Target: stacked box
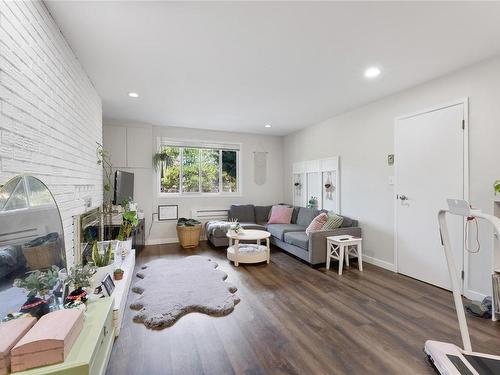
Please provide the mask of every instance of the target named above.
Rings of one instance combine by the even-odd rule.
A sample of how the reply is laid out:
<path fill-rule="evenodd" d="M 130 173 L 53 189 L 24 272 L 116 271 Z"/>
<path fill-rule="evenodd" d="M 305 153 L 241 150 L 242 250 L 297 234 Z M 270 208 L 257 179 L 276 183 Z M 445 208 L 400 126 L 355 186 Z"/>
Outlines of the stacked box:
<path fill-rule="evenodd" d="M 63 362 L 67 357 L 74 343 L 78 337 L 83 327 L 84 319 L 83 310 L 79 309 L 68 309 L 55 311 L 43 316 L 39 320 L 31 329 L 14 347 L 11 351 L 11 366 L 12 372 L 22 371 L 36 367 L 48 365 Z"/>
<path fill-rule="evenodd" d="M 18 342 L 30 329 L 36 322 L 36 318 L 30 317 L 20 318 L 9 321 L 8 322 L 0 323 L 0 375 L 6 374 L 10 372 L 10 351 Z"/>

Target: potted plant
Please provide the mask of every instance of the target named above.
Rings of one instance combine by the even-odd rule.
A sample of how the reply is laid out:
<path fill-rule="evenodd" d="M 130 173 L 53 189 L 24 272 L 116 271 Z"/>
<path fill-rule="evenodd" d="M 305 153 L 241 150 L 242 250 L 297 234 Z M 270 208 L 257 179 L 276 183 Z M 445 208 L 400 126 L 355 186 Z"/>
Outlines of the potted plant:
<path fill-rule="evenodd" d="M 160 151 L 154 154 L 153 155 L 152 160 L 152 164 L 155 171 L 157 171 L 162 164 L 163 164 L 167 167 L 169 167 L 173 166 L 174 162 L 174 158 L 170 155 L 164 150 L 160 150 Z"/>
<path fill-rule="evenodd" d="M 87 292 L 82 288 L 91 287 L 91 280 L 92 276 L 96 273 L 96 267 L 90 264 L 83 265 L 79 264 L 71 267 L 68 277 L 66 280 L 67 283 L 72 284 L 75 289 L 65 298 L 64 304 L 69 306 L 73 304 L 78 301 L 85 302 L 87 301 Z"/>
<path fill-rule="evenodd" d="M 494 189 L 495 195 L 498 193 L 500 193 L 500 180 L 496 180 L 494 183 Z"/>
<path fill-rule="evenodd" d="M 243 228 L 240 224 L 237 219 L 230 219 L 229 224 L 229 229 L 232 233 L 237 234 L 243 232 Z"/>
<path fill-rule="evenodd" d="M 132 233 L 134 229 L 139 223 L 136 211 L 124 211 L 122 218 L 123 221 L 117 238 L 121 244 L 122 253 L 129 253 L 132 249 Z"/>
<path fill-rule="evenodd" d="M 114 280 L 122 280 L 123 278 L 124 270 L 120 268 L 118 268 L 114 270 L 113 274 Z"/>
<path fill-rule="evenodd" d="M 100 285 L 100 284 L 106 275 L 111 273 L 113 269 L 114 252 L 112 246 L 114 241 L 107 241 L 100 243 L 94 241 L 92 248 L 91 264 L 96 268 L 96 273 L 92 276 L 91 287 L 95 288 Z M 101 246 L 102 252 L 100 249 Z"/>
<path fill-rule="evenodd" d="M 193 248 L 198 246 L 200 238 L 201 232 L 201 222 L 193 219 L 179 218 L 176 229 L 180 245 L 184 248 Z"/>
<path fill-rule="evenodd" d="M 20 311 L 24 313 L 28 313 L 35 317 L 39 318 L 44 315 L 50 312 L 49 302 L 47 297 L 55 286 L 59 279 L 58 275 L 59 267 L 53 265 L 51 268 L 45 271 L 36 270 L 27 273 L 27 276 L 23 279 L 14 279 L 14 286 L 24 289 L 28 292 L 27 296 L 27 300 L 22 306 Z"/>
<path fill-rule="evenodd" d="M 313 196 L 311 196 L 308 202 L 308 206 L 306 207 L 310 208 L 317 209 L 318 205 L 318 198 Z"/>
<path fill-rule="evenodd" d="M 104 192 L 104 202 L 103 207 L 105 213 L 110 213 L 112 209 L 112 188 L 113 184 L 112 181 L 113 169 L 111 161 L 109 151 L 105 150 L 102 144 L 96 142 L 97 144 L 96 154 L 97 158 L 97 164 L 102 166 L 103 170 L 104 182 L 103 188 Z"/>

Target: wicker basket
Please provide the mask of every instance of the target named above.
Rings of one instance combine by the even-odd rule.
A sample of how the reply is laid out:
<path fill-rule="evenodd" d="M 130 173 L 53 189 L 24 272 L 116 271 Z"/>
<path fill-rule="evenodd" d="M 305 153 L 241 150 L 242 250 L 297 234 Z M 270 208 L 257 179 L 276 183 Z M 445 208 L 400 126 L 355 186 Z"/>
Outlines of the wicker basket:
<path fill-rule="evenodd" d="M 177 226 L 177 233 L 178 237 L 181 247 L 186 248 L 193 248 L 198 246 L 199 244 L 202 227 L 200 223 L 199 225 L 189 226 Z"/>
<path fill-rule="evenodd" d="M 31 270 L 44 269 L 51 267 L 53 265 L 59 265 L 60 261 L 60 256 L 59 241 L 55 241 L 53 242 L 45 243 L 39 246 L 29 247 L 23 246 L 22 249 L 23 254 L 26 259 L 28 268 Z"/>

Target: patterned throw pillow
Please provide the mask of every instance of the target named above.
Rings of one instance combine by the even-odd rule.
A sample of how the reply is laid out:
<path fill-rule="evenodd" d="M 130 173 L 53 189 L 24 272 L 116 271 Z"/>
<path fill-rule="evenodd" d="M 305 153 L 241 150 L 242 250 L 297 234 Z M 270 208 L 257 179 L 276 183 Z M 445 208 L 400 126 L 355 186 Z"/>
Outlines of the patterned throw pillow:
<path fill-rule="evenodd" d="M 328 218 L 326 222 L 322 228 L 322 230 L 330 230 L 338 228 L 340 228 L 343 222 L 344 218 L 332 212 L 328 213 Z"/>
<path fill-rule="evenodd" d="M 271 210 L 271 214 L 269 219 L 268 224 L 290 224 L 293 212 L 293 207 L 285 207 L 287 206 L 275 205 L 277 206 L 273 206 Z"/>
<path fill-rule="evenodd" d="M 325 213 L 321 213 L 313 219 L 311 223 L 309 225 L 306 230 L 306 234 L 309 236 L 311 232 L 317 231 L 321 230 L 328 219 L 328 215 Z"/>

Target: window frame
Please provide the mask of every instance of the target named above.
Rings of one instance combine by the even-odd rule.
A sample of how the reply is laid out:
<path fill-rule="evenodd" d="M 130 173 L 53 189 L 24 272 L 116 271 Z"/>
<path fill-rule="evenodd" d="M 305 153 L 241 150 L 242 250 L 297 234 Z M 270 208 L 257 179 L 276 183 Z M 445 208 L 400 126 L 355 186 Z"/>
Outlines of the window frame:
<path fill-rule="evenodd" d="M 229 142 L 207 141 L 187 139 L 182 139 L 161 137 L 157 137 L 157 146 L 156 150 L 159 150 L 162 146 L 179 147 L 180 151 L 179 186 L 179 192 L 175 193 L 161 192 L 161 170 L 156 171 L 156 186 L 155 190 L 159 198 L 188 198 L 211 197 L 239 197 L 243 195 L 242 189 L 241 162 L 242 144 L 237 142 Z M 183 152 L 184 148 L 206 149 L 219 150 L 219 192 L 202 192 L 202 175 L 201 168 L 198 169 L 199 178 L 198 182 L 199 188 L 199 192 L 183 192 Z M 236 176 L 237 192 L 223 192 L 222 189 L 223 180 L 222 175 L 222 151 L 225 150 L 223 146 L 228 146 L 227 151 L 236 151 Z M 198 163 L 201 167 L 201 155 L 198 156 Z M 231 146 L 237 146 L 237 150 L 231 149 Z M 217 145 L 223 147 L 212 147 Z"/>

